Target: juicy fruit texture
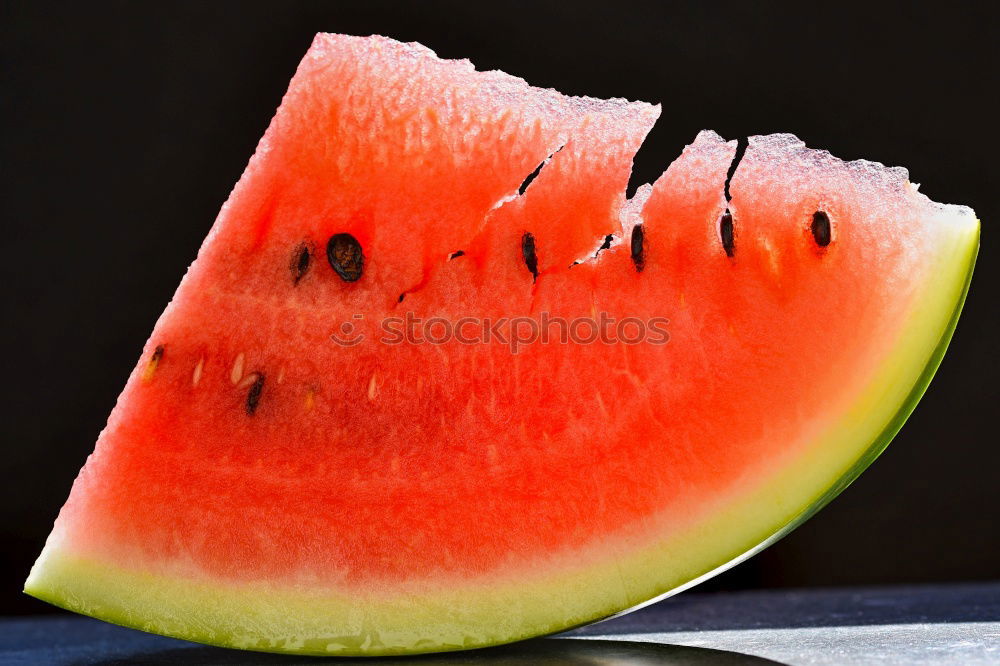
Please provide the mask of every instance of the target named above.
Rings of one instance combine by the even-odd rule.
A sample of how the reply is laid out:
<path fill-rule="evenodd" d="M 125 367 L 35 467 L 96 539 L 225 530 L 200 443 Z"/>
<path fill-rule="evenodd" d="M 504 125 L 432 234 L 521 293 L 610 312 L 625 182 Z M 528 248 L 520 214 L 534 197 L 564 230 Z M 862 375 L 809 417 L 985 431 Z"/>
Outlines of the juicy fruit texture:
<path fill-rule="evenodd" d="M 979 224 L 969 209 L 934 204 L 918 193 L 903 171 L 868 162 L 844 163 L 787 135 L 752 138 L 725 191 L 737 144 L 704 131 L 653 185 L 625 198 L 632 158 L 660 110 L 647 104 L 568 97 L 384 38 L 319 35 L 300 66 L 268 131 L 152 335 L 26 584 L 26 591 L 63 607 L 137 628 L 219 645 L 314 654 L 393 654 L 478 647 L 560 630 L 611 615 L 695 583 L 773 541 L 839 492 L 886 446 L 930 380 L 958 319 L 978 245 Z M 558 339 L 561 320 L 576 328 L 571 339 L 513 345 L 496 337 L 471 343 L 439 334 L 449 323 L 468 338 L 483 321 L 520 317 L 539 321 Z M 407 315 L 438 322 L 438 341 L 386 342 L 385 321 Z M 661 337 L 587 341 L 603 314 L 659 330 Z"/>

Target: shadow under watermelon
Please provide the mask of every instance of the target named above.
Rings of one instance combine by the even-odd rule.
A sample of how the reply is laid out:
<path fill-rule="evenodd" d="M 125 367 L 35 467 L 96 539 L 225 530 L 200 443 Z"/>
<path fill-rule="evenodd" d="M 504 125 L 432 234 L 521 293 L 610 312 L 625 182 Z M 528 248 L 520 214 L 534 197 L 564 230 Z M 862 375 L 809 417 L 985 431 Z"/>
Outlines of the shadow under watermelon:
<path fill-rule="evenodd" d="M 253 665 L 278 665 L 330 663 L 346 666 L 637 666 L 722 666 L 779 664 L 774 661 L 741 653 L 707 648 L 634 641 L 543 638 L 492 648 L 450 653 L 384 658 L 316 658 L 240 651 L 194 645 L 149 651 L 142 651 L 105 660 L 80 662 L 108 666 L 129 664 L 148 665 L 191 663 L 222 666 L 232 664 Z"/>

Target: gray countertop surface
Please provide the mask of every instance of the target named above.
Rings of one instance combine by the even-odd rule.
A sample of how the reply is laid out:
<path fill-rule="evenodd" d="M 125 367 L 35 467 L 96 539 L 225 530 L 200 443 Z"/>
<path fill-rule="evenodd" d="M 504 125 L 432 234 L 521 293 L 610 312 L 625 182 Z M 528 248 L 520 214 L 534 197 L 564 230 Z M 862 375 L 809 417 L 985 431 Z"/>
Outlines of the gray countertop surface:
<path fill-rule="evenodd" d="M 382 660 L 333 659 L 335 664 L 406 664 L 410 666 L 428 666 L 440 664 L 529 665 L 575 664 L 601 666 L 672 664 L 954 664 L 959 665 L 1000 664 L 1000 583 L 907 587 L 755 591 L 728 593 L 685 593 L 630 614 L 554 637 L 481 651 Z M 66 614 L 0 619 L 0 664 L 315 664 L 322 660 L 212 648 L 148 634 Z"/>

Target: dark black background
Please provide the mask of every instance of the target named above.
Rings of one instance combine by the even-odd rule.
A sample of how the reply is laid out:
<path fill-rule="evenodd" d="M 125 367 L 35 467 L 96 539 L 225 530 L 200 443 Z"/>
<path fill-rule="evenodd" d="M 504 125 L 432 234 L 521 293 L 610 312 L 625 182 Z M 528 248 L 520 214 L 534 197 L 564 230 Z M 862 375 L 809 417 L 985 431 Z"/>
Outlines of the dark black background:
<path fill-rule="evenodd" d="M 653 180 L 701 128 L 713 128 L 728 138 L 787 130 L 844 158 L 865 157 L 907 167 L 932 199 L 974 206 L 985 226 L 979 265 L 953 345 L 924 400 L 884 456 L 833 504 L 783 541 L 707 585 L 722 588 L 969 580 L 1000 577 L 1000 440 L 995 434 L 997 359 L 995 198 L 996 16 L 988 3 L 871 4 L 861 12 L 841 13 L 835 4 L 559 2 L 514 4 L 467 2 L 397 4 L 370 2 L 3 3 L 0 21 L 3 78 L 0 99 L 0 219 L 3 225 L 0 414 L 4 451 L 0 494 L 0 614 L 45 611 L 47 606 L 19 594 L 21 584 L 149 332 L 247 161 L 315 31 L 376 34 L 423 42 L 445 58 L 468 57 L 481 69 L 499 68 L 564 92 L 661 102 L 664 114 L 638 156 L 633 185 Z"/>

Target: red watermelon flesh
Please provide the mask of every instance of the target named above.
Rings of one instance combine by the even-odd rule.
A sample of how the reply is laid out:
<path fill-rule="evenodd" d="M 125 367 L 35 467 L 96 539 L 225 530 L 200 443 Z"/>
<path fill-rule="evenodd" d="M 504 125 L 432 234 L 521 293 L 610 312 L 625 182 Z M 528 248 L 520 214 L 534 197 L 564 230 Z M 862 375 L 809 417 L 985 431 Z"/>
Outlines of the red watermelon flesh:
<path fill-rule="evenodd" d="M 660 110 L 648 104 L 569 97 L 385 38 L 319 35 L 298 70 L 271 126 L 152 335 L 25 586 L 29 593 L 69 609 L 129 626 L 218 645 L 313 654 L 393 654 L 477 647 L 547 633 L 611 615 L 692 584 L 763 547 L 810 515 L 844 487 L 889 443 L 932 376 L 957 320 L 978 246 L 979 224 L 969 209 L 931 203 L 900 170 L 864 161 L 845 163 L 786 134 L 752 138 L 725 191 L 737 144 L 703 131 L 653 186 L 625 198 L 632 158 Z M 340 275 L 327 255 L 330 246 L 364 253 Z M 408 315 L 432 326 L 415 326 L 419 340 L 393 342 Z M 609 318 L 612 341 L 591 338 Z M 551 338 L 514 344 L 538 329 Z"/>

